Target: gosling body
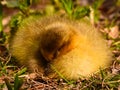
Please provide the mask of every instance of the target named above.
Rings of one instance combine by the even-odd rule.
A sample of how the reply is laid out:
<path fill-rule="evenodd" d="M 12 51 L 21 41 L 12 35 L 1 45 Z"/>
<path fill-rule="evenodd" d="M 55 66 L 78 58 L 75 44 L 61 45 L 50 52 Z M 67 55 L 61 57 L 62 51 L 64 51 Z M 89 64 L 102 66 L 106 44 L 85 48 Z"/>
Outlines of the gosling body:
<path fill-rule="evenodd" d="M 77 21 L 66 18 L 54 16 L 50 16 L 52 17 L 46 17 L 42 18 L 36 17 L 30 17 L 22 22 L 16 33 L 11 40 L 10 45 L 10 50 L 13 57 L 15 57 L 20 64 L 26 66 L 32 73 L 36 70 L 49 77 L 55 78 L 59 76 L 58 72 L 63 76 L 68 79 L 77 79 L 81 77 L 88 77 L 92 74 L 100 70 L 98 69 L 100 68 L 104 68 L 108 66 L 110 64 L 111 60 L 111 53 L 105 41 L 100 34 L 89 22 L 85 20 L 81 20 Z"/>

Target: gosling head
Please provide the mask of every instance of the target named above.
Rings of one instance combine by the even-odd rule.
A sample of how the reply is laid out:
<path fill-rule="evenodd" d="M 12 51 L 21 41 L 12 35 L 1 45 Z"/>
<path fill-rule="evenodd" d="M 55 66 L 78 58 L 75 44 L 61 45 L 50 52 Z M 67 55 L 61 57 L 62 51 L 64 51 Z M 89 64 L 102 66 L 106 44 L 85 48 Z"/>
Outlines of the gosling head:
<path fill-rule="evenodd" d="M 41 45 L 40 50 L 44 58 L 48 61 L 50 61 L 60 56 L 65 54 L 74 48 L 75 46 L 74 44 L 76 43 L 74 42 L 76 38 L 76 33 L 72 28 L 68 26 L 63 24 L 58 24 L 60 25 L 53 25 L 46 27 L 46 31 L 45 29 L 41 37 L 42 38 L 40 43 Z"/>

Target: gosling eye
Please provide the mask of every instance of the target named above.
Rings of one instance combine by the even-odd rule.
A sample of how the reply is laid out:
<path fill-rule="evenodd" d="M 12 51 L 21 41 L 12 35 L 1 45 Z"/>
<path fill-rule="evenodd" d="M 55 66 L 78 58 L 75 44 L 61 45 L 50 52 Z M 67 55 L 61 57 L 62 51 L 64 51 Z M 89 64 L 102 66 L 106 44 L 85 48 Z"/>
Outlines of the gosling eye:
<path fill-rule="evenodd" d="M 63 49 L 64 48 L 66 44 L 65 43 L 56 51 L 60 52 L 62 48 Z"/>

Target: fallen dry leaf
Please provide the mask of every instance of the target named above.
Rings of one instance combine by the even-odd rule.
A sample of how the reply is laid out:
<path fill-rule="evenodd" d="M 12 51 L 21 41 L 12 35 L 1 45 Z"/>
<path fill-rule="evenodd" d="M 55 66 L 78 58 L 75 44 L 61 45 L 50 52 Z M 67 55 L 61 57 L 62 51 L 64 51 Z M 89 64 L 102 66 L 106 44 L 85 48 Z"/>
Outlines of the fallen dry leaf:
<path fill-rule="evenodd" d="M 109 36 L 113 38 L 114 39 L 118 38 L 119 34 L 119 27 L 117 26 L 113 26 L 115 27 L 110 28 Z"/>

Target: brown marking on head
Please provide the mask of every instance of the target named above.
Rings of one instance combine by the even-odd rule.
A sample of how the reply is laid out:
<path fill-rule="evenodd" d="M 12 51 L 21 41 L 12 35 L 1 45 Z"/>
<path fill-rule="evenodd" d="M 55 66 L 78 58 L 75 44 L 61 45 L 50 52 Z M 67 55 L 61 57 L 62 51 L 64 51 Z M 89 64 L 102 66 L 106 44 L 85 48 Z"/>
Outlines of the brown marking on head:
<path fill-rule="evenodd" d="M 41 48 L 40 46 L 41 52 L 46 60 L 50 61 L 58 57 L 59 56 L 63 55 L 70 51 L 71 50 L 75 47 L 75 43 L 77 42 L 75 42 L 77 38 L 77 34 L 76 34 L 75 30 L 71 29 L 73 28 L 68 27 L 64 27 L 60 26 L 62 27 L 58 26 L 60 27 L 53 27 L 48 29 L 43 33 L 41 43 Z"/>

